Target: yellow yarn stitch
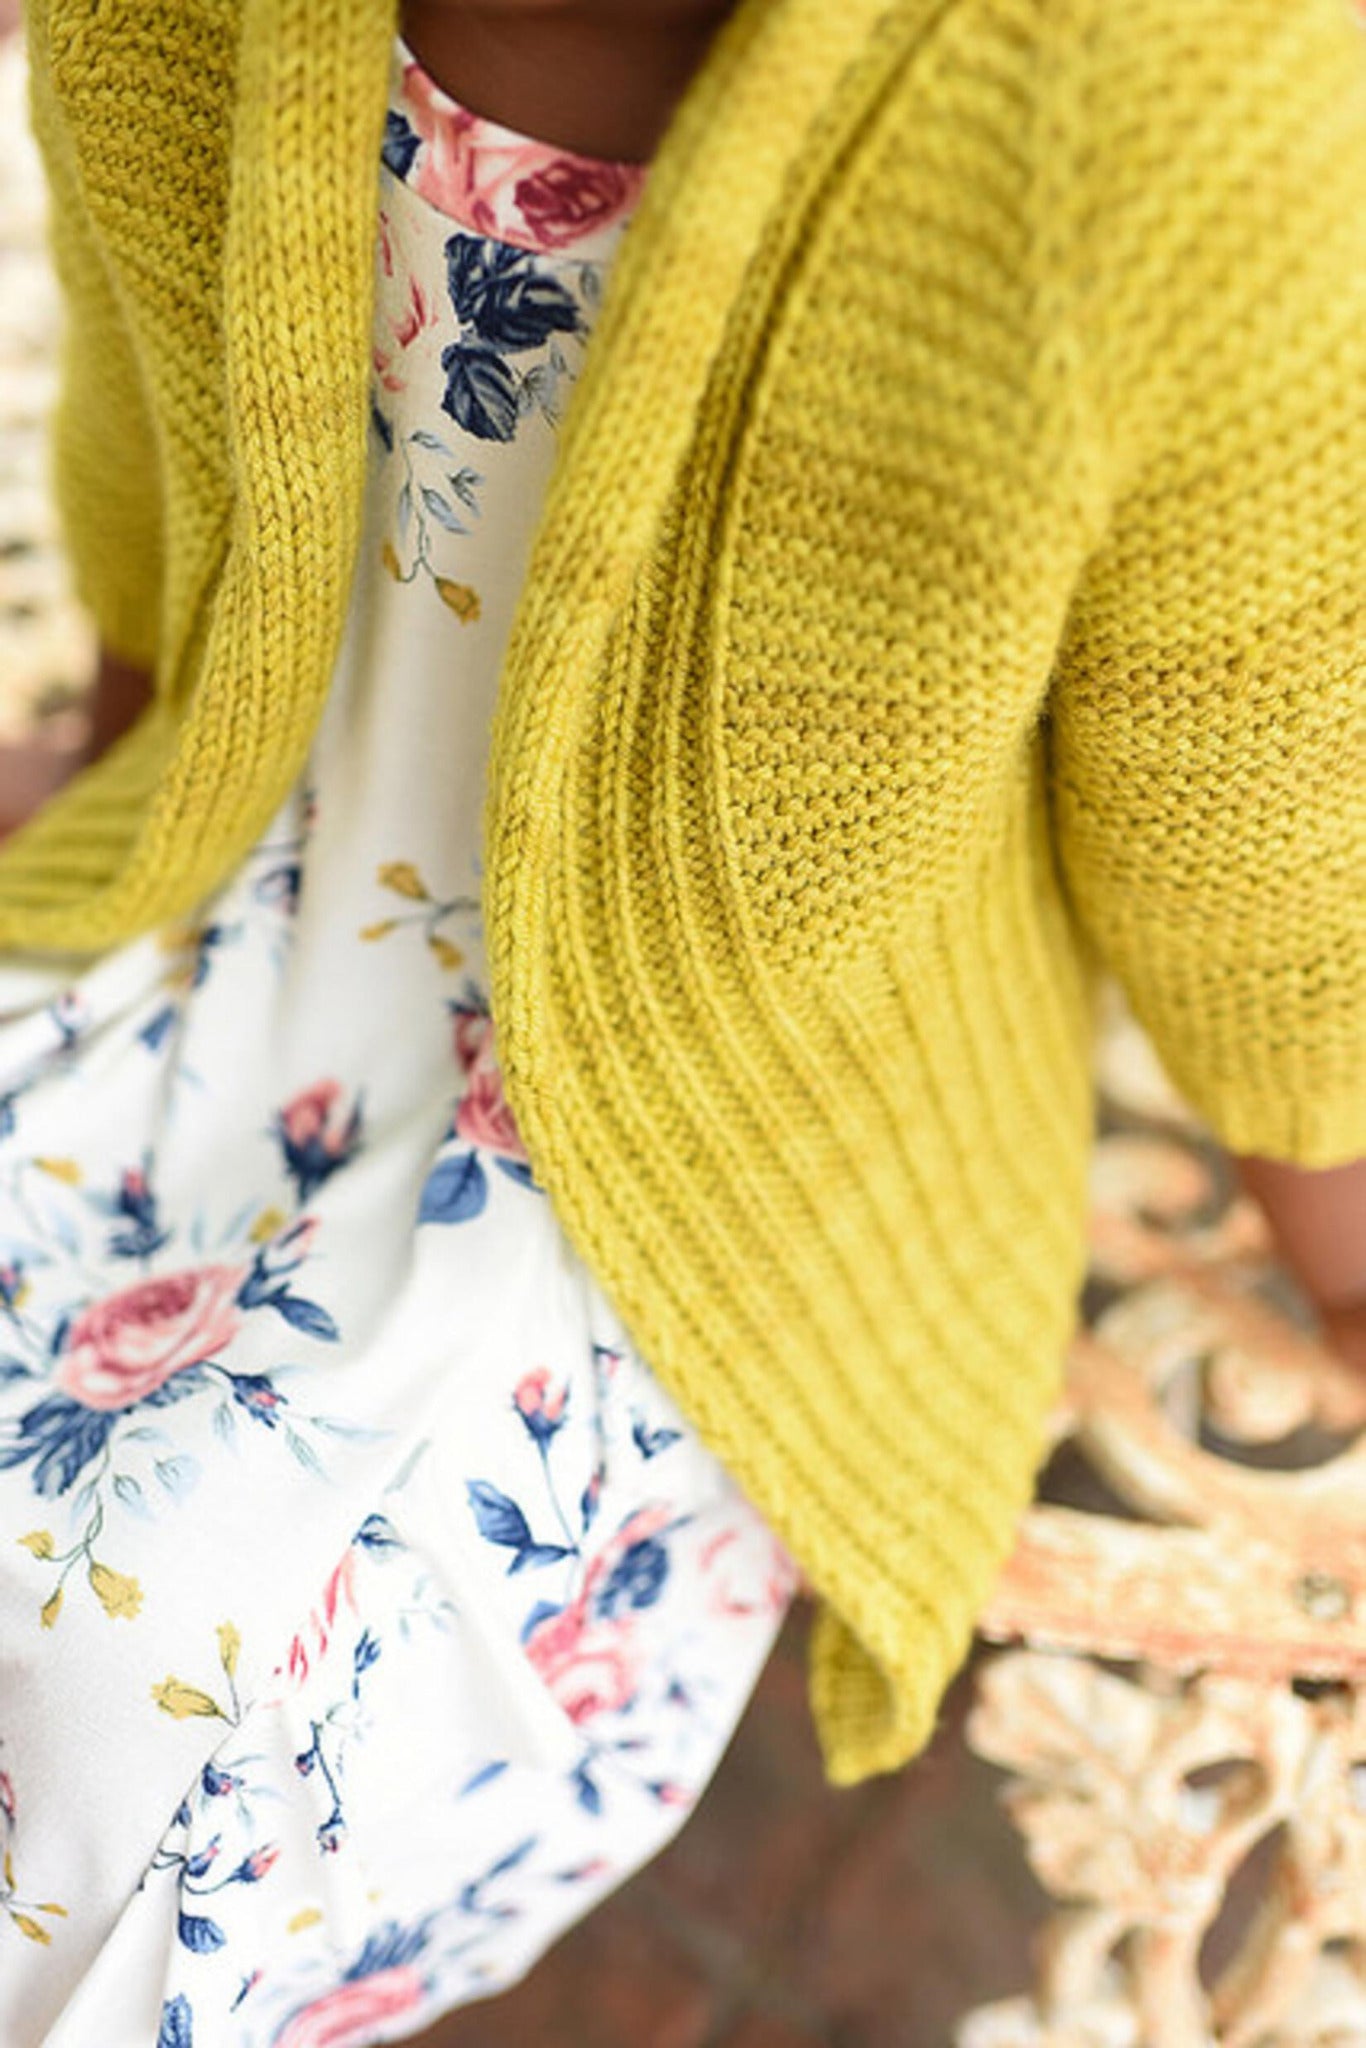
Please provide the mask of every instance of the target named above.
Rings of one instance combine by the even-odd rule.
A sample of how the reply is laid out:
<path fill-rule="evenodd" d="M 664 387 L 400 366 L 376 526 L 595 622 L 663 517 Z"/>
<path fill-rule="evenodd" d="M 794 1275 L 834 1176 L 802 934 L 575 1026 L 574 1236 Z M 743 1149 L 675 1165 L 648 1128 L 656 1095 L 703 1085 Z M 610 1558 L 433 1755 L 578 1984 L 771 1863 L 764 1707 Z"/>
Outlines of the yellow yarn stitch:
<path fill-rule="evenodd" d="M 1231 1145 L 1322 1166 L 1366 1151 L 1366 210 L 1366 43 L 1344 0 L 740 0 L 670 126 L 621 249 L 568 417 L 502 674 L 486 812 L 487 926 L 501 1063 L 538 1180 L 643 1353 L 803 1563 L 821 1598 L 811 1696 L 834 1779 L 897 1766 L 922 1744 L 1028 1494 L 1081 1277 L 1093 972 L 1114 969 L 1180 1083 Z M 90 950 L 187 913 L 249 847 L 298 774 L 332 673 L 354 560 L 364 459 L 375 180 L 395 7 L 387 0 L 144 0 L 135 8 L 28 0 L 34 119 L 54 191 L 53 238 L 70 316 L 53 466 L 79 589 L 116 650 L 157 661 L 158 703 L 141 728 L 0 852 L 0 944 Z"/>

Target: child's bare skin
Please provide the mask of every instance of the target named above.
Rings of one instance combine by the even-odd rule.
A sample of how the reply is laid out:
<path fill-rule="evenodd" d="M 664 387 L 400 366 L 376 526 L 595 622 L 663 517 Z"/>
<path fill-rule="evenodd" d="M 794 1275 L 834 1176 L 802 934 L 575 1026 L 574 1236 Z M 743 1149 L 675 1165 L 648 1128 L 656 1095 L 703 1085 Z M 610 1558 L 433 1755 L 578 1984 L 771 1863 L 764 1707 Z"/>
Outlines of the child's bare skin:
<path fill-rule="evenodd" d="M 425 70 L 463 106 L 510 127 L 585 154 L 624 161 L 647 162 L 719 23 L 733 10 L 734 0 L 403 0 L 401 33 Z"/>

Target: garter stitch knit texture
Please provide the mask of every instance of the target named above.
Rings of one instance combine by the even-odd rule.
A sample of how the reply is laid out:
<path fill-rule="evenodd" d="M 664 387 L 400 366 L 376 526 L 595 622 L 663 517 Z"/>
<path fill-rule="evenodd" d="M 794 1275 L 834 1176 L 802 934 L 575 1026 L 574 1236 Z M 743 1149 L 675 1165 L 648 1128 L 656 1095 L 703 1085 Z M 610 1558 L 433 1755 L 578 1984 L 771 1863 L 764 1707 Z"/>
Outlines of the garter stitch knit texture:
<path fill-rule="evenodd" d="M 803 1563 L 822 1604 L 813 1644 L 813 1700 L 832 1777 L 894 1767 L 922 1745 L 1028 1494 L 1073 1317 L 1082 1257 L 1093 979 L 1101 963 L 1119 975 L 1177 1080 L 1229 1144 L 1319 1166 L 1366 1152 L 1366 42 L 1344 0 L 740 0 L 673 118 L 622 246 L 568 417 L 502 674 L 485 823 L 492 1001 L 506 1086 L 539 1182 L 643 1353 Z M 375 197 L 394 0 L 28 0 L 33 118 L 52 184 L 54 249 L 69 311 L 53 469 L 78 587 L 113 649 L 156 664 L 157 704 L 138 729 L 0 851 L 0 944 L 88 952 L 187 912 L 253 844 L 299 772 L 332 675 L 356 551 L 365 456 Z"/>

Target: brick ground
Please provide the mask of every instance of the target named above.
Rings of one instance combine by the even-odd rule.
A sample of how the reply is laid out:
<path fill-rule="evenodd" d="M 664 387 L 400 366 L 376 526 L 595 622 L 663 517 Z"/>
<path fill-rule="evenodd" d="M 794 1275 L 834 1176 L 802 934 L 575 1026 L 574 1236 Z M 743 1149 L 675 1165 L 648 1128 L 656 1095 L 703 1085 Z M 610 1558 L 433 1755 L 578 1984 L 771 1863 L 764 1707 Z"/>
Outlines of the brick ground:
<path fill-rule="evenodd" d="M 1042 1903 L 995 1799 L 999 1775 L 967 1754 L 961 1734 L 969 1687 L 961 1681 L 947 1703 L 941 1734 L 923 1760 L 901 1776 L 834 1793 L 823 1782 L 804 1697 L 805 1612 L 790 1623 L 711 1789 L 673 1846 L 561 1942 L 518 1988 L 465 2010 L 420 2038 L 413 2048 L 950 2048 L 954 2022 L 969 2006 L 1023 1989 L 1029 1970 L 1028 1942 Z"/>

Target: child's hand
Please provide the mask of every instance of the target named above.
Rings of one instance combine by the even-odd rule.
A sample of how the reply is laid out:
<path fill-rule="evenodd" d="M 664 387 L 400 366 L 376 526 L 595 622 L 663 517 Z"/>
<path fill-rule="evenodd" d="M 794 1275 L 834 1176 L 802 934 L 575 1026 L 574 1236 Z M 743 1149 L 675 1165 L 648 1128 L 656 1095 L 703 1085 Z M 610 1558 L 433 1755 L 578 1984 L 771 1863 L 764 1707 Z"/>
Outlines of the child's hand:
<path fill-rule="evenodd" d="M 85 717 L 55 724 L 47 733 L 9 746 L 0 746 L 0 841 L 15 831 L 84 767 L 100 757 L 133 723 L 152 697 L 151 674 L 101 648 Z"/>
<path fill-rule="evenodd" d="M 24 823 L 80 769 L 87 757 L 87 743 L 83 733 L 78 739 L 66 740 L 56 736 L 43 739 L 33 739 L 10 745 L 0 745 L 0 839 L 6 838 Z"/>
<path fill-rule="evenodd" d="M 1325 1336 L 1331 1349 L 1350 1366 L 1366 1373 L 1366 1302 L 1341 1309 L 1324 1311 L 1322 1317 Z"/>

